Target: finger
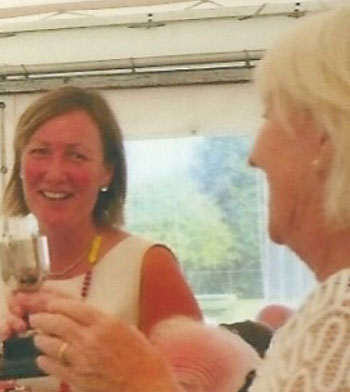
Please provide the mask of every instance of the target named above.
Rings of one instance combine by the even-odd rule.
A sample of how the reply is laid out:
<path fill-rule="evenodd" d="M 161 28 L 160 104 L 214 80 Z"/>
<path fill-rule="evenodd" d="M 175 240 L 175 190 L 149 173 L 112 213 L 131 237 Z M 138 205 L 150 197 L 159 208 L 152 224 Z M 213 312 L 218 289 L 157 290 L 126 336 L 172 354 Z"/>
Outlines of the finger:
<path fill-rule="evenodd" d="M 8 300 L 8 308 L 11 313 L 19 317 L 23 317 L 24 316 L 26 312 L 25 310 L 17 300 L 17 293 L 15 292 L 13 292 L 9 295 Z"/>
<path fill-rule="evenodd" d="M 24 332 L 28 329 L 28 325 L 26 321 L 12 314 L 8 314 L 6 318 L 6 322 L 4 326 L 2 328 L 2 332 L 10 336 L 14 333 L 19 333 Z"/>
<path fill-rule="evenodd" d="M 50 291 L 46 289 L 36 293 L 30 293 L 18 292 L 15 296 L 13 303 L 18 307 L 24 308 L 26 312 L 33 313 L 42 312 L 61 313 L 83 325 L 92 325 L 96 322 L 100 321 L 104 316 L 101 312 L 88 305 L 83 304 L 72 298 L 61 293 Z"/>
<path fill-rule="evenodd" d="M 53 376 L 68 384 L 73 385 L 81 390 L 87 391 L 96 391 L 111 390 L 116 391 L 117 384 L 114 382 L 111 383 L 113 389 L 110 388 L 110 385 L 106 386 L 105 378 L 100 375 L 95 374 L 93 370 L 89 369 L 89 371 L 76 371 L 73 367 L 69 366 L 64 366 L 58 362 L 54 360 L 49 357 L 43 356 L 39 356 L 37 359 L 37 363 L 38 367 L 44 371 L 44 372 Z M 124 385 L 120 391 L 125 389 Z"/>
<path fill-rule="evenodd" d="M 66 346 L 66 342 L 58 338 L 39 334 L 34 336 L 34 341 L 35 345 L 41 352 L 47 356 L 60 362 L 64 359 L 67 363 L 72 363 L 71 359 L 70 350 L 70 346 L 68 344 L 64 350 L 64 355 L 61 351 L 62 347 Z"/>
<path fill-rule="evenodd" d="M 59 313 L 73 320 L 82 325 L 88 326 L 96 324 L 108 319 L 104 314 L 91 306 L 73 299 L 56 299 L 58 298 L 49 300 L 47 307 L 47 311 L 53 313 Z"/>
<path fill-rule="evenodd" d="M 45 293 L 51 296 L 53 296 L 70 299 L 74 298 L 72 295 L 56 288 L 54 288 L 47 286 L 43 285 L 38 292 Z"/>
<path fill-rule="evenodd" d="M 10 337 L 11 337 L 14 332 L 10 327 L 8 324 L 7 324 L 0 326 L 0 341 L 2 341 L 6 340 Z"/>
<path fill-rule="evenodd" d="M 61 339 L 70 343 L 80 339 L 81 326 L 72 320 L 63 315 L 59 314 L 37 313 L 29 316 L 29 321 L 32 328 L 37 329 L 43 333 L 61 338 Z"/>
<path fill-rule="evenodd" d="M 0 391 L 4 391 L 15 388 L 16 384 L 17 384 L 15 380 L 3 380 L 5 381 L 0 381 Z"/>
<path fill-rule="evenodd" d="M 47 311 L 49 301 L 57 301 L 60 298 L 71 299 L 71 296 L 68 295 L 59 291 L 47 288 L 43 288 L 38 291 L 32 292 L 27 292 L 19 291 L 15 293 L 11 296 L 11 300 L 10 305 L 14 308 L 13 313 L 23 316 L 24 313 L 34 313 Z"/>
<path fill-rule="evenodd" d="M 74 379 L 74 371 L 70 368 L 68 366 L 64 366 L 63 364 L 56 360 L 47 356 L 41 355 L 36 360 L 38 367 L 46 373 L 52 375 L 61 380 L 68 383 L 73 383 Z"/>
<path fill-rule="evenodd" d="M 11 301 L 11 305 L 20 308 L 24 314 L 30 313 L 34 313 L 43 311 L 47 310 L 47 304 L 50 296 L 46 293 L 40 292 L 35 292 L 31 293 L 27 292 L 18 292 L 13 295 Z"/>

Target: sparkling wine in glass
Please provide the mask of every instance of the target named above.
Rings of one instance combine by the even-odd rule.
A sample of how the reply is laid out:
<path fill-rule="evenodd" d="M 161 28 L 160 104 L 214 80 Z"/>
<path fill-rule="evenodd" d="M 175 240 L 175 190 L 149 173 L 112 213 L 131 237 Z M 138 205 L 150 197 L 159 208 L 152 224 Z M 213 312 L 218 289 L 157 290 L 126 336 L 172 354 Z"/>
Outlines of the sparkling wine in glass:
<path fill-rule="evenodd" d="M 43 282 L 50 269 L 48 244 L 47 237 L 40 234 L 34 231 L 31 222 L 24 218 L 8 218 L 2 222 L 2 235 L 0 243 L 0 258 L 2 283 L 8 293 L 14 290 L 29 291 L 37 290 Z M 0 353 L 0 380 L 25 378 L 39 376 L 44 374 L 37 368 L 35 360 L 39 353 L 33 343 L 33 331 L 29 331 L 25 335 L 15 336 L 10 338 L 2 343 L 2 349 Z"/>

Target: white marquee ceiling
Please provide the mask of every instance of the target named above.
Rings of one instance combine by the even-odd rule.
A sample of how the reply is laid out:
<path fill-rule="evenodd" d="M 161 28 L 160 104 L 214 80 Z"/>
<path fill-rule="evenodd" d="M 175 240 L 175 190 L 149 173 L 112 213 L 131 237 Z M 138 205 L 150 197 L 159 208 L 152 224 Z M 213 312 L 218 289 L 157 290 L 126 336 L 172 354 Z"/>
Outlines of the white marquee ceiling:
<path fill-rule="evenodd" d="M 71 13 L 77 11 L 86 11 L 108 9 L 120 9 L 124 8 L 135 9 L 142 7 L 167 6 L 177 7 L 182 4 L 182 7 L 225 7 L 248 6 L 252 5 L 261 6 L 267 6 L 275 4 L 294 4 L 298 3 L 307 6 L 310 0 L 300 1 L 299 2 L 288 0 L 271 0 L 267 1 L 257 0 L 167 0 L 76 0 L 2 0 L 0 4 L 0 18 L 8 18 L 42 14 L 59 13 Z M 320 7 L 327 8 L 347 1 L 341 0 L 319 0 L 312 3 L 318 3 Z"/>
<path fill-rule="evenodd" d="M 1 0 L 0 6 L 0 92 L 24 90 L 35 91 L 44 84 L 50 88 L 73 78 L 76 83 L 88 84 L 94 87 L 128 87 L 174 85 L 192 83 L 224 83 L 250 80 L 250 67 L 281 34 L 305 15 L 350 2 L 350 0 L 307 0 L 298 2 L 287 0 L 191 0 L 86 0 Z"/>

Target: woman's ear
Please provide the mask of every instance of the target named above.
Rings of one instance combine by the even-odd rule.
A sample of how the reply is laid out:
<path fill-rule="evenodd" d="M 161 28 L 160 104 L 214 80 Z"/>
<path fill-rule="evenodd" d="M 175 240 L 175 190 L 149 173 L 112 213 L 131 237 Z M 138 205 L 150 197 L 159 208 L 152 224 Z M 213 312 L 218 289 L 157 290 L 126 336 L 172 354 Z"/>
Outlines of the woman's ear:
<path fill-rule="evenodd" d="M 101 187 L 107 187 L 107 189 L 110 183 L 111 183 L 114 172 L 114 166 L 105 166 L 103 174 L 101 176 Z"/>
<path fill-rule="evenodd" d="M 334 148 L 332 142 L 328 134 L 324 133 L 319 133 L 318 138 L 318 148 L 317 157 L 311 162 L 315 170 L 320 173 L 325 173 L 328 169 L 334 153 Z"/>
<path fill-rule="evenodd" d="M 325 172 L 328 168 L 334 153 L 334 147 L 331 139 L 327 133 L 323 129 L 322 125 L 316 120 L 309 111 L 305 111 L 300 117 L 297 117 L 298 125 L 297 132 L 300 132 L 301 138 L 302 136 L 305 140 L 306 132 L 308 136 L 306 138 L 305 143 L 309 143 L 312 150 L 313 160 L 312 158 L 311 164 L 317 172 Z"/>

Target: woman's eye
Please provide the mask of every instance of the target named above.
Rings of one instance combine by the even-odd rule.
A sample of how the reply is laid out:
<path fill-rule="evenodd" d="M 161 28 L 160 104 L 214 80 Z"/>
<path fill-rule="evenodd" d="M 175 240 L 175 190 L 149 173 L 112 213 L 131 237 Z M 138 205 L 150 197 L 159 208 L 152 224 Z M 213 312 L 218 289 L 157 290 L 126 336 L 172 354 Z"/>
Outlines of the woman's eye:
<path fill-rule="evenodd" d="M 78 152 L 70 152 L 69 156 L 74 160 L 79 161 L 83 161 L 87 160 L 87 159 L 86 155 Z"/>
<path fill-rule="evenodd" d="M 46 148 L 41 147 L 37 147 L 29 150 L 30 155 L 39 156 L 44 156 L 49 154 L 49 150 Z"/>

